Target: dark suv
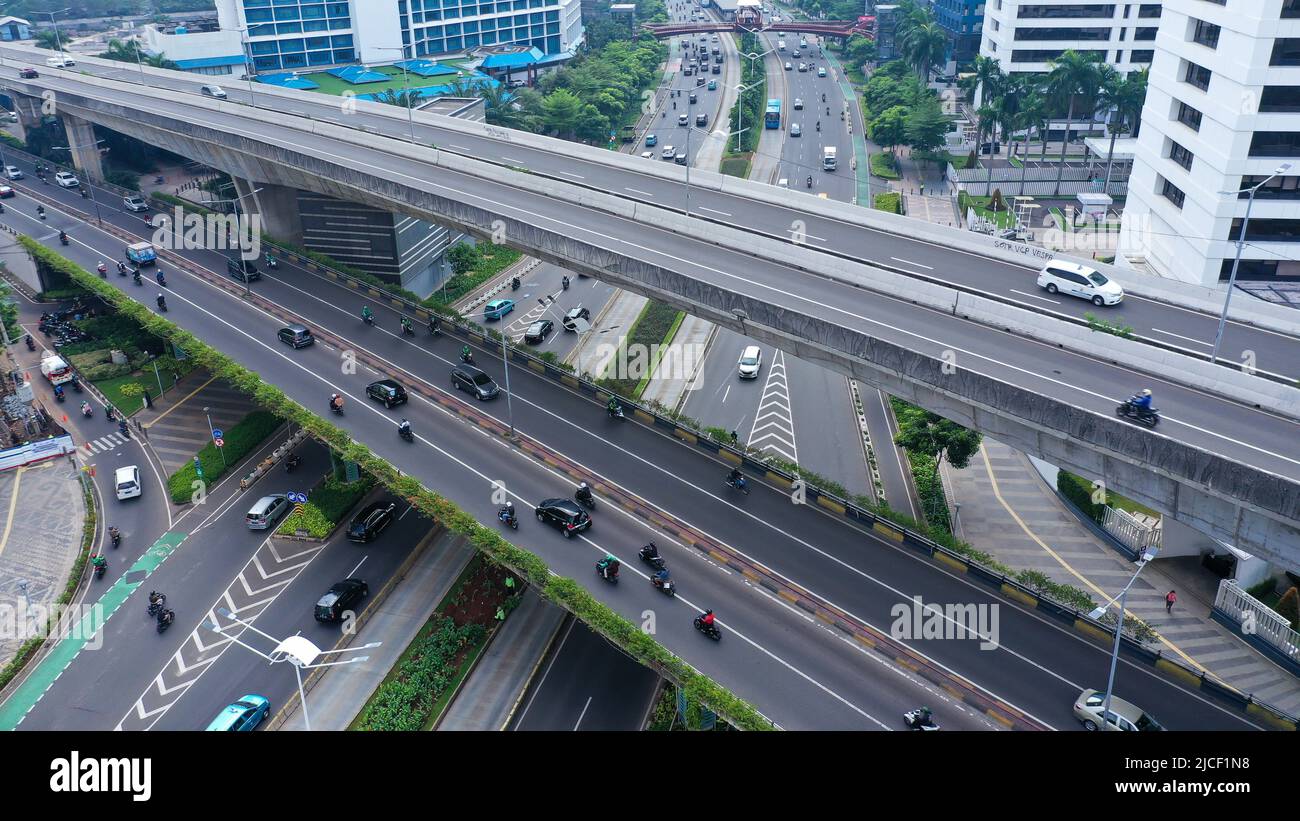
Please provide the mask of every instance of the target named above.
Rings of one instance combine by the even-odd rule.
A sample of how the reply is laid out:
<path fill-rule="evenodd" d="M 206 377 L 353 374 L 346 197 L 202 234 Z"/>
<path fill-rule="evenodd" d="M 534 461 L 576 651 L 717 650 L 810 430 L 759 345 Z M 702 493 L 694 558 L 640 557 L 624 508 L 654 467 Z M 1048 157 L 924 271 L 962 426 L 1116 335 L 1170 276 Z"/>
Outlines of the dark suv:
<path fill-rule="evenodd" d="M 591 525 L 591 519 L 588 513 L 572 500 L 564 498 L 553 498 L 544 500 L 537 506 L 535 512 L 539 521 L 546 523 L 560 530 L 563 536 L 570 538 L 576 533 L 589 529 Z"/>
<path fill-rule="evenodd" d="M 486 374 L 476 367 L 467 365 L 458 365 L 452 369 L 451 378 L 453 387 L 466 392 L 481 400 L 491 399 L 498 395 L 499 389 L 495 382 Z"/>
<path fill-rule="evenodd" d="M 386 527 L 394 521 L 395 517 L 396 503 L 389 501 L 378 501 L 369 505 L 354 517 L 348 527 L 347 536 L 349 540 L 360 543 L 367 543 L 378 537 Z"/>
<path fill-rule="evenodd" d="M 345 612 L 355 611 L 356 607 L 369 593 L 367 583 L 361 579 L 349 578 L 334 584 L 316 603 L 314 613 L 316 621 L 329 622 L 339 621 Z"/>
<path fill-rule="evenodd" d="M 563 328 L 567 331 L 576 331 L 577 327 L 577 320 L 582 319 L 590 323 L 590 312 L 588 308 L 584 307 L 576 307 L 567 312 L 562 321 Z"/>
<path fill-rule="evenodd" d="M 366 388 L 366 395 L 370 398 L 383 403 L 386 408 L 391 408 L 395 405 L 407 403 L 408 399 L 407 393 L 401 384 L 391 379 L 384 379 L 369 384 Z"/>
<path fill-rule="evenodd" d="M 291 324 L 279 330 L 278 335 L 279 340 L 287 344 L 296 349 L 302 347 L 308 346 L 313 344 L 315 340 L 310 330 L 306 327 L 300 324 Z"/>

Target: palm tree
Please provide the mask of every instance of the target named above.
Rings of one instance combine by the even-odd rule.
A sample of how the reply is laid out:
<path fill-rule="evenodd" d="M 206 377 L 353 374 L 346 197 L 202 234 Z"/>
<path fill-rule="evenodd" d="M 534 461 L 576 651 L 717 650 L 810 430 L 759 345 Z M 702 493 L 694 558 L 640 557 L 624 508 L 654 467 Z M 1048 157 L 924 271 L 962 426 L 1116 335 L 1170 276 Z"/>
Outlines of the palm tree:
<path fill-rule="evenodd" d="M 418 106 L 420 99 L 419 90 L 389 88 L 375 95 L 373 99 L 378 102 L 409 109 Z"/>
<path fill-rule="evenodd" d="M 484 100 L 486 121 L 492 125 L 519 130 L 531 130 L 528 113 L 515 101 L 516 95 L 507 90 L 504 85 L 499 84 L 494 86 L 485 85 L 479 89 L 478 96 Z"/>
<path fill-rule="evenodd" d="M 1007 96 L 1015 96 L 1018 100 L 1017 126 L 1025 129 L 1025 140 L 1020 189 L 1021 196 L 1025 194 L 1025 179 L 1027 171 L 1029 128 L 1032 126 L 1042 128 L 1046 109 L 1046 102 L 1041 92 L 1041 79 L 1035 75 L 1019 74 L 1013 76 L 1014 91 L 1009 91 Z M 1045 130 L 1042 130 L 1043 142 L 1045 153 Z"/>
<path fill-rule="evenodd" d="M 930 19 L 926 22 L 908 26 L 899 37 L 899 47 L 908 62 L 917 68 L 919 74 L 923 81 L 927 81 L 930 68 L 942 59 L 947 47 L 947 34 L 939 24 Z"/>
<path fill-rule="evenodd" d="M 1121 76 L 1113 70 L 1108 82 L 1103 84 L 1099 98 L 1101 108 L 1108 112 L 1107 124 L 1110 137 L 1106 170 L 1104 193 L 1108 190 L 1113 162 L 1113 155 L 1116 138 L 1119 133 L 1131 133 L 1139 122 L 1141 110 L 1144 104 L 1147 88 L 1148 68 L 1143 69 Z"/>
<path fill-rule="evenodd" d="M 1002 93 L 1002 88 L 1006 82 L 1008 76 L 1001 70 L 999 60 L 979 54 L 975 60 L 972 72 L 960 80 L 960 86 L 969 96 L 973 105 L 978 97 L 981 105 L 991 105 L 996 107 L 996 102 Z M 977 135 L 981 135 L 978 139 L 982 140 L 983 128 L 983 117 L 977 109 Z"/>
<path fill-rule="evenodd" d="M 1058 58 L 1050 61 L 1051 67 L 1048 77 L 1048 87 L 1053 96 L 1068 98 L 1068 110 L 1064 137 L 1062 145 L 1054 195 L 1059 196 L 1068 145 L 1070 141 L 1073 114 L 1079 98 L 1089 99 L 1095 96 L 1098 91 L 1101 75 L 1095 56 L 1082 54 L 1069 48 Z"/>

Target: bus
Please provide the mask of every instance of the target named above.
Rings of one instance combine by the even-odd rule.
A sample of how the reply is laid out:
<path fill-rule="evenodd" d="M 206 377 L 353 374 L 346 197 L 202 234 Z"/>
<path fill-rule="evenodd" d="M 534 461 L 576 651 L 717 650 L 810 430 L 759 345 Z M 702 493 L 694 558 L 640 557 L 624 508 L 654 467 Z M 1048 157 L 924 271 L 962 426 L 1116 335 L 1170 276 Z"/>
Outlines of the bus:
<path fill-rule="evenodd" d="M 768 129 L 777 129 L 781 128 L 781 101 L 778 99 L 769 99 L 766 104 L 765 117 L 765 127 Z"/>

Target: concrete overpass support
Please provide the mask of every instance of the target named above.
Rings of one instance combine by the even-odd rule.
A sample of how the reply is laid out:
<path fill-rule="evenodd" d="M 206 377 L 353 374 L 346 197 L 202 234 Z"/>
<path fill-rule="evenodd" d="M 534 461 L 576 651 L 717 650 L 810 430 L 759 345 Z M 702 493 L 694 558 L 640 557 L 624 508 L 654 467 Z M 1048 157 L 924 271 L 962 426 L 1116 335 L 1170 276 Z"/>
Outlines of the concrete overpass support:
<path fill-rule="evenodd" d="M 65 113 L 61 116 L 71 152 L 73 164 L 79 172 L 93 181 L 102 181 L 104 177 L 102 160 L 92 122 Z"/>
<path fill-rule="evenodd" d="M 37 129 L 41 126 L 41 100 L 24 95 L 12 94 L 11 98 L 14 104 L 15 110 L 19 120 L 11 125 L 11 130 L 17 139 L 27 142 L 30 131 Z"/>
<path fill-rule="evenodd" d="M 289 187 L 254 181 L 238 176 L 232 176 L 240 200 L 239 206 L 246 215 L 256 215 L 260 223 L 260 230 L 277 239 L 303 245 L 303 230 L 299 210 L 297 189 Z"/>

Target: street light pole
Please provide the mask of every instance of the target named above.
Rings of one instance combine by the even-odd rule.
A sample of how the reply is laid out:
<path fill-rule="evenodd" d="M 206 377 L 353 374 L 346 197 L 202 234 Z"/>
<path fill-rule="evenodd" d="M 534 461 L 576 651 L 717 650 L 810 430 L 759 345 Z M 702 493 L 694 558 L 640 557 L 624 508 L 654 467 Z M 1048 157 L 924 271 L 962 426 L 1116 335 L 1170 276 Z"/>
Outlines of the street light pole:
<path fill-rule="evenodd" d="M 1100 729 L 1105 730 L 1112 699 L 1120 642 L 1125 614 L 1127 593 L 1147 563 L 1155 558 L 1158 548 L 1151 546 L 1147 546 L 1138 562 L 1136 571 L 1121 593 L 1119 600 L 1119 610 L 1112 651 L 1111 661 L 1106 691 L 1101 715 L 1102 725 Z M 1104 605 L 1092 611 L 1090 616 L 1095 619 L 1100 619 L 1108 609 L 1109 605 Z"/>
<path fill-rule="evenodd" d="M 61 43 L 61 39 L 55 18 L 55 15 L 69 12 L 71 8 L 66 8 L 62 10 L 43 13 L 49 16 L 56 36 L 56 46 L 61 57 L 64 53 Z"/>
<path fill-rule="evenodd" d="M 232 204 L 235 210 L 236 222 L 236 229 L 242 238 L 242 213 L 239 203 L 241 199 L 254 195 L 262 190 L 262 188 L 256 188 L 243 195 L 238 195 L 234 198 L 208 201 L 202 203 L 208 205 L 222 203 Z M 241 276 L 245 284 L 245 293 L 246 297 L 251 295 L 251 286 L 248 271 L 244 269 L 245 260 L 240 257 L 238 242 L 234 250 L 236 257 L 236 261 L 240 266 Z"/>
<path fill-rule="evenodd" d="M 1285 174 L 1291 167 L 1291 163 L 1282 163 L 1271 175 L 1255 185 L 1235 192 L 1219 192 L 1223 194 L 1231 193 L 1237 195 L 1249 191 L 1247 207 L 1236 243 L 1236 253 L 1231 271 L 1223 309 L 1218 324 L 1211 356 L 1211 363 L 1217 362 L 1239 265 L 1244 245 L 1256 191 L 1276 177 Z"/>
<path fill-rule="evenodd" d="M 392 51 L 397 51 L 402 55 L 404 83 L 404 93 L 405 101 L 408 112 L 409 139 L 412 144 L 416 142 L 414 129 L 412 100 L 410 96 L 409 75 L 409 71 L 406 65 L 406 51 L 405 47 L 373 47 L 377 50 Z"/>

